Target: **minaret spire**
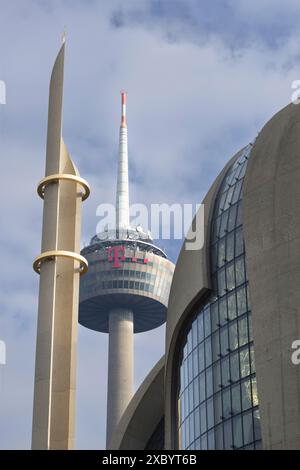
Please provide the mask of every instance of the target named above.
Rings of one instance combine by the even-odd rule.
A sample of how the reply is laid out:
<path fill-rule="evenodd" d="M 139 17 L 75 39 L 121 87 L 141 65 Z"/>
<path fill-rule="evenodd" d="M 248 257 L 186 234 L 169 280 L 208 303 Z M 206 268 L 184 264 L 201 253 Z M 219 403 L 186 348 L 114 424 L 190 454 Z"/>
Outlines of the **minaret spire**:
<path fill-rule="evenodd" d="M 118 172 L 117 185 L 116 208 L 116 225 L 117 233 L 119 229 L 125 229 L 129 228 L 129 199 L 128 176 L 128 143 L 126 117 L 126 105 L 127 93 L 124 91 L 121 92 L 121 119 L 119 143 L 119 153 Z"/>

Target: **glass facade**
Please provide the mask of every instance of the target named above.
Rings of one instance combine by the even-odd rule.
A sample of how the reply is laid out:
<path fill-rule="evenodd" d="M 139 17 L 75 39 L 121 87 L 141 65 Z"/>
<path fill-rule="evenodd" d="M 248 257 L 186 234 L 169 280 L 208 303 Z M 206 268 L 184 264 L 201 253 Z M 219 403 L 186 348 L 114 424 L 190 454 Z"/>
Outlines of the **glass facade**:
<path fill-rule="evenodd" d="M 211 267 L 213 291 L 206 303 L 196 309 L 184 336 L 180 359 L 180 375 L 177 390 L 178 411 L 177 422 L 178 448 L 191 450 L 200 449 L 259 449 L 261 445 L 260 422 L 256 380 L 251 317 L 242 222 L 242 198 L 244 177 L 251 148 L 251 144 L 240 153 L 232 166 L 228 171 L 220 188 L 215 204 L 211 230 Z"/>

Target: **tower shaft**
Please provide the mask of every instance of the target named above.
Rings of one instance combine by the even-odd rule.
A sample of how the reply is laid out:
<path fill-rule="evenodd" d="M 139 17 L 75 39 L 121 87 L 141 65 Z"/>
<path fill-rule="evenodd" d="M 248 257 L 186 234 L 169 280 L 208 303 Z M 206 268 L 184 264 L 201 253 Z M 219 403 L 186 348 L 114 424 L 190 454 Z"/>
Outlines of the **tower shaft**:
<path fill-rule="evenodd" d="M 108 448 L 111 437 L 119 422 L 133 394 L 133 370 L 134 366 L 133 355 L 133 337 L 134 333 L 133 312 L 129 309 L 125 309 L 118 308 L 110 311 L 109 318 L 109 344 L 108 367 L 107 411 L 107 430 L 106 439 Z"/>
<path fill-rule="evenodd" d="M 128 140 L 126 118 L 126 93 L 122 91 L 121 96 L 122 101 L 121 114 L 121 122 L 119 140 L 119 155 L 118 170 L 117 185 L 116 208 L 116 229 L 125 229 L 129 227 L 129 198 L 128 175 Z"/>

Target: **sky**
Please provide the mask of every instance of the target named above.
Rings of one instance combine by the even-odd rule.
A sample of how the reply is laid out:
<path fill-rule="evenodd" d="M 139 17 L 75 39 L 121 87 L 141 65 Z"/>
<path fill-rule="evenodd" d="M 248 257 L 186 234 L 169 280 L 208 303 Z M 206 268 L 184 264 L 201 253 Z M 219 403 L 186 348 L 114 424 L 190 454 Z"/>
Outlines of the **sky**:
<path fill-rule="evenodd" d="M 115 195 L 120 111 L 120 89 L 128 91 L 127 119 L 129 136 L 130 200 L 136 203 L 200 203 L 216 176 L 231 156 L 253 139 L 273 114 L 290 102 L 292 81 L 300 79 L 300 2 L 296 0 L 215 0 L 37 0 L 0 0 L 0 79 L 6 83 L 6 105 L 0 104 L 0 163 L 2 194 L 1 203 L 0 340 L 5 341 L 7 349 L 7 365 L 0 365 L 0 449 L 30 449 L 37 315 L 38 277 L 32 269 L 32 261 L 40 252 L 42 204 L 36 193 L 36 184 L 44 175 L 49 80 L 53 64 L 60 46 L 63 29 L 67 31 L 65 67 L 63 135 L 71 155 L 82 176 L 88 180 L 92 189 L 91 197 L 83 204 L 82 245 L 87 244 L 95 232 L 97 223 L 96 210 L 99 203 L 113 203 Z M 105 445 L 107 335 L 90 331 L 79 325 L 76 439 L 77 449 L 102 449 Z M 135 336 L 135 384 L 136 388 L 163 353 L 165 327 Z M 175 263 L 182 242 L 178 240 L 156 240 Z"/>

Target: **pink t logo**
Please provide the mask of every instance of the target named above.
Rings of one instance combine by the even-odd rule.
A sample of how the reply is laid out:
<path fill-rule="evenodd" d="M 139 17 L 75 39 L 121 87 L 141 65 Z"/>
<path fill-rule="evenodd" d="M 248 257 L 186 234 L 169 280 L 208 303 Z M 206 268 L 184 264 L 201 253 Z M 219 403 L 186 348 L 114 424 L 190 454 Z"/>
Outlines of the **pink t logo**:
<path fill-rule="evenodd" d="M 107 251 L 108 251 L 108 260 L 109 262 L 113 262 L 115 263 L 111 266 L 114 268 L 120 268 L 119 260 L 122 261 L 126 260 L 124 255 L 125 253 L 125 247 L 123 246 L 112 246 L 114 247 L 109 247 Z M 120 257 L 120 252 L 124 253 L 121 256 Z"/>

